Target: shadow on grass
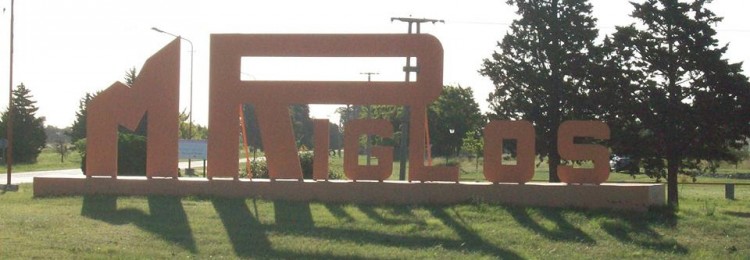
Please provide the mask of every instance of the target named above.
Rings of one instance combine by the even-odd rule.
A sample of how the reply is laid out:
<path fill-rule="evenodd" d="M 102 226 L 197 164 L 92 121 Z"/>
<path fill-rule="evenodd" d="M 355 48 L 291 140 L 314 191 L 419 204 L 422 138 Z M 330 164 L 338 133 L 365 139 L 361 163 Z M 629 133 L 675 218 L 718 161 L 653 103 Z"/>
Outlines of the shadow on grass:
<path fill-rule="evenodd" d="M 498 258 L 505 259 L 523 259 L 521 256 L 511 251 L 500 248 L 485 240 L 473 230 L 470 229 L 446 212 L 446 208 L 438 207 L 432 207 L 428 209 L 434 217 L 440 220 L 443 224 L 452 229 L 460 236 L 461 247 L 466 250 L 483 252 Z"/>
<path fill-rule="evenodd" d="M 648 226 L 648 224 L 637 221 L 624 221 L 620 220 L 602 223 L 601 226 L 607 233 L 623 243 L 633 244 L 646 249 L 650 249 L 659 251 L 670 252 L 681 254 L 688 254 L 688 249 L 671 239 L 665 238 L 659 233 Z"/>
<path fill-rule="evenodd" d="M 423 249 L 439 246 L 447 250 L 458 251 L 475 251 L 484 252 L 490 255 L 497 257 L 513 259 L 521 259 L 518 255 L 510 251 L 497 248 L 489 244 L 478 244 L 465 241 L 461 239 L 457 240 L 450 239 L 429 237 L 414 235 L 395 235 L 376 231 L 348 229 L 344 228 L 319 227 L 307 229 L 291 225 L 270 225 L 267 231 L 288 235 L 328 240 L 335 244 L 336 241 L 353 243 L 361 245 L 377 245 L 398 248 Z M 350 255 L 344 259 L 352 259 Z"/>
<path fill-rule="evenodd" d="M 212 203 L 220 218 L 228 234 L 230 241 L 237 256 L 245 257 L 262 255 L 271 250 L 271 244 L 266 235 L 265 229 L 255 216 L 252 215 L 244 199 L 212 199 Z"/>
<path fill-rule="evenodd" d="M 301 228 L 309 228 L 314 227 L 314 224 L 309 203 L 305 202 L 274 201 L 274 209 L 275 223 L 278 225 L 292 225 Z"/>
<path fill-rule="evenodd" d="M 750 212 L 746 212 L 730 211 L 723 211 L 724 214 L 729 215 L 734 217 L 745 218 L 750 218 Z"/>
<path fill-rule="evenodd" d="M 346 212 L 341 204 L 324 204 L 324 205 L 329 212 L 336 218 L 340 221 L 345 222 L 354 222 L 355 219 L 347 212 Z"/>
<path fill-rule="evenodd" d="M 515 259 L 521 259 L 516 253 L 498 248 L 488 243 L 471 231 L 465 228 L 445 213 L 434 213 L 441 220 L 461 234 L 461 239 L 450 239 L 429 237 L 414 235 L 399 235 L 367 230 L 351 229 L 336 227 L 315 227 L 309 203 L 274 201 L 275 224 L 261 224 L 249 210 L 245 200 L 241 199 L 214 199 L 213 203 L 228 233 L 236 253 L 241 257 L 280 258 L 331 259 L 355 259 L 361 257 L 348 255 L 344 257 L 330 254 L 312 254 L 275 250 L 271 246 L 267 234 L 271 233 L 277 236 L 293 236 L 331 241 L 330 243 L 344 242 L 364 245 L 368 244 L 401 248 L 421 249 L 439 246 L 447 250 L 462 251 L 478 251 L 497 257 Z M 324 204 L 327 209 L 340 219 L 355 221 L 339 204 Z M 375 215 L 374 220 L 381 220 L 385 219 L 375 211 L 376 206 L 360 206 L 368 217 Z M 413 215 L 409 208 L 401 207 L 393 207 L 391 211 L 400 215 Z M 420 222 L 414 219 L 413 222 L 399 221 L 405 224 Z"/>
<path fill-rule="evenodd" d="M 84 196 L 81 215 L 93 219 L 99 220 L 116 225 L 120 225 L 132 223 L 144 230 L 158 235 L 165 240 L 177 244 L 193 253 L 197 252 L 196 245 L 183 207 L 179 197 L 151 196 L 147 197 L 150 214 L 146 214 L 142 210 L 134 209 L 117 209 L 117 196 Z"/>
<path fill-rule="evenodd" d="M 554 223 L 556 227 L 550 228 L 546 228 L 532 218 L 528 211 L 532 208 L 508 207 L 507 210 L 516 221 L 520 225 L 548 239 L 556 241 L 562 241 L 577 242 L 591 245 L 596 244 L 596 241 L 580 229 L 574 226 L 561 215 L 559 209 L 548 209 L 544 208 L 538 209 L 542 217 Z"/>
<path fill-rule="evenodd" d="M 615 215 L 606 214 L 609 219 L 600 224 L 601 228 L 608 234 L 623 243 L 627 243 L 635 245 L 645 249 L 674 253 L 683 255 L 688 253 L 688 249 L 671 238 L 665 238 L 657 231 L 652 228 L 653 225 L 660 225 L 671 228 L 676 226 L 676 217 L 673 211 L 666 209 L 652 209 L 649 213 L 628 215 L 621 214 Z"/>
<path fill-rule="evenodd" d="M 369 218 L 379 223 L 389 225 L 418 224 L 416 225 L 425 226 L 426 224 L 423 220 L 417 219 L 408 207 L 404 206 L 384 206 L 362 205 L 357 205 L 357 208 Z M 387 212 L 393 213 L 393 215 L 397 216 L 401 216 L 401 218 L 384 216 L 384 215 L 376 211 L 376 209 L 382 209 Z"/>
<path fill-rule="evenodd" d="M 230 241 L 237 256 L 241 257 L 262 258 L 301 259 L 353 259 L 349 257 L 345 258 L 326 254 L 309 254 L 279 250 L 273 248 L 267 234 L 271 232 L 285 231 L 286 228 L 296 230 L 303 233 L 314 233 L 318 231 L 303 231 L 312 229 L 312 216 L 308 203 L 282 202 L 274 202 L 277 225 L 262 224 L 258 219 L 257 207 L 255 216 L 251 213 L 245 199 L 222 199 L 216 198 L 211 200 L 229 236 Z"/>

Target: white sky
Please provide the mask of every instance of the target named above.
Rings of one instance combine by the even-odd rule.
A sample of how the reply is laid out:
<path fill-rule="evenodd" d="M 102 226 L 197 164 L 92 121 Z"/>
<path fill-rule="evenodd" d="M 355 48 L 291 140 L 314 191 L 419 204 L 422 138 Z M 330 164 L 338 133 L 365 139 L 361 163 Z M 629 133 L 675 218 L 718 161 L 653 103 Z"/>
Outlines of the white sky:
<path fill-rule="evenodd" d="M 174 38 L 149 29 L 154 27 L 186 37 L 194 42 L 194 122 L 207 125 L 209 34 L 214 33 L 406 33 L 407 24 L 389 21 L 391 17 L 408 17 L 444 19 L 446 24 L 424 24 L 421 32 L 433 34 L 442 42 L 445 53 L 444 83 L 472 87 L 483 112 L 488 109 L 485 100 L 493 87 L 491 82 L 477 73 L 484 58 L 488 58 L 516 15 L 513 8 L 506 5 L 504 0 L 420 1 L 389 0 L 371 1 L 331 0 L 309 1 L 235 1 L 135 0 L 123 1 L 101 0 L 17 0 L 15 4 L 15 39 L 14 86 L 23 82 L 31 91 L 38 103 L 40 116 L 46 117 L 48 125 L 66 127 L 72 123 L 79 99 L 86 93 L 104 89 L 115 81 L 122 80 L 126 70 L 132 67 L 140 68 L 145 60 Z M 365 63 L 338 62 L 338 67 L 309 65 L 285 71 L 262 70 L 249 67 L 242 72 L 247 78 L 312 79 L 313 75 L 324 75 L 327 80 L 367 80 L 360 72 L 370 71 L 381 72 L 373 79 L 400 80 L 402 62 L 369 60 Z M 717 26 L 721 43 L 730 43 L 728 58 L 734 62 L 750 60 L 750 22 L 746 0 L 717 0 L 708 7 L 726 20 Z M 614 32 L 614 25 L 625 25 L 633 22 L 628 16 L 632 9 L 626 0 L 594 0 L 593 4 L 601 34 Z M 0 0 L 0 8 L 7 8 L 0 16 L 0 109 L 7 107 L 10 0 Z M 180 108 L 187 107 L 189 83 L 189 45 L 183 41 Z M 333 107 L 313 107 L 313 117 L 333 117 Z"/>

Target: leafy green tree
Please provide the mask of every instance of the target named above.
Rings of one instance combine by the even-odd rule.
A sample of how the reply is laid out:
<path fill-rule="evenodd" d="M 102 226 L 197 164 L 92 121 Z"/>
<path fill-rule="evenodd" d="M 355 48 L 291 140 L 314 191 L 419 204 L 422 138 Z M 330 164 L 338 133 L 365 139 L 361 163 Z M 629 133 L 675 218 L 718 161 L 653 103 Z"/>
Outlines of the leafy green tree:
<path fill-rule="evenodd" d="M 429 131 L 432 149 L 436 155 L 445 155 L 443 156 L 457 155 L 462 147 L 464 138 L 470 133 L 477 131 L 483 126 L 484 121 L 478 105 L 474 100 L 471 88 L 464 88 L 460 86 L 444 86 L 438 100 L 431 105 L 428 110 Z"/>
<path fill-rule="evenodd" d="M 497 89 L 488 98 L 492 111 L 489 115 L 491 119 L 516 120 L 529 120 L 535 125 L 537 140 L 536 152 L 541 158 L 549 157 L 550 182 L 558 182 L 557 167 L 560 163 L 560 157 L 557 150 L 557 130 L 561 122 L 572 119 L 585 119 L 589 117 L 586 100 L 587 90 L 590 85 L 591 77 L 588 72 L 596 69 L 600 46 L 595 44 L 598 32 L 595 26 L 596 19 L 592 17 L 592 6 L 585 0 L 570 0 L 566 1 L 550 0 L 529 1 L 525 0 L 507 0 L 508 4 L 516 6 L 519 19 L 514 20 L 510 26 L 510 30 L 498 45 L 500 49 L 493 54 L 491 59 L 485 59 L 479 73 L 490 78 Z"/>
<path fill-rule="evenodd" d="M 480 131 L 475 131 L 473 132 L 467 133 L 466 137 L 464 137 L 463 142 L 461 149 L 462 150 L 475 157 L 476 162 L 475 167 L 475 171 L 478 171 L 479 163 L 479 158 L 483 156 L 484 148 L 484 143 L 481 136 Z"/>
<path fill-rule="evenodd" d="M 348 105 L 345 107 L 341 107 L 337 108 L 335 112 L 340 115 L 339 116 L 339 125 L 343 128 L 344 128 L 347 122 L 353 119 L 354 119 L 354 111 L 352 106 Z"/>
<path fill-rule="evenodd" d="M 329 122 L 329 134 L 330 148 L 333 152 L 333 150 L 338 150 L 343 149 L 343 134 L 340 127 L 338 125 Z"/>
<path fill-rule="evenodd" d="M 401 125 L 403 122 L 403 106 L 381 105 L 369 105 L 360 111 L 360 118 L 379 119 L 387 119 L 392 125 L 393 133 L 394 133 L 392 138 L 385 139 L 376 137 L 370 139 L 371 144 L 389 146 L 400 147 L 401 137 L 402 133 L 401 129 Z M 354 111 L 353 107 L 343 107 L 336 110 L 336 112 L 340 115 L 343 131 L 346 131 L 345 126 L 346 121 L 349 120 L 354 119 Z M 401 158 L 401 149 L 394 149 L 394 158 Z"/>
<path fill-rule="evenodd" d="M 306 104 L 302 105 L 293 105 L 289 107 L 296 142 L 298 147 L 305 147 L 309 149 L 313 147 L 313 126 L 312 121 L 310 117 L 309 105 Z"/>
<path fill-rule="evenodd" d="M 2 113 L 0 125 L 0 133 L 7 136 L 9 114 L 13 112 L 13 147 L 12 154 L 14 163 L 35 163 L 39 154 L 46 145 L 46 137 L 44 124 L 45 118 L 35 116 L 38 109 L 29 89 L 22 83 L 13 89 L 13 107 L 12 112 L 7 110 Z"/>
<path fill-rule="evenodd" d="M 675 0 L 648 0 L 642 3 L 633 3 L 634 9 L 632 15 L 640 24 L 618 28 L 612 39 L 604 43 L 611 52 L 607 64 L 612 73 L 612 91 L 606 91 L 611 96 L 616 96 L 622 105 L 615 115 L 614 122 L 621 126 L 628 127 L 636 133 L 616 143 L 614 149 L 624 151 L 642 160 L 646 173 L 658 178 L 666 176 L 668 187 L 668 202 L 673 206 L 678 206 L 677 174 L 691 169 L 699 171 L 705 166 L 710 167 L 720 160 L 733 161 L 739 159 L 733 151 L 745 145 L 750 134 L 750 84 L 747 77 L 742 74 L 741 63 L 729 63 L 723 56 L 727 50 L 727 46 L 719 46 L 713 26 L 722 20 L 705 7 L 707 0 L 686 2 Z"/>

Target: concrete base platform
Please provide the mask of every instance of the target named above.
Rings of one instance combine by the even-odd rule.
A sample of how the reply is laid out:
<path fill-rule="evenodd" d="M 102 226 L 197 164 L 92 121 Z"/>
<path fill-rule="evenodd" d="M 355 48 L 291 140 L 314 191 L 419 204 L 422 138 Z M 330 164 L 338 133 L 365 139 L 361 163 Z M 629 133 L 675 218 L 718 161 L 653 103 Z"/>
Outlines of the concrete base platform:
<path fill-rule="evenodd" d="M 35 197 L 100 194 L 105 195 L 132 196 L 164 195 L 179 196 L 253 197 L 272 200 L 311 201 L 345 203 L 378 204 L 453 204 L 469 202 L 530 206 L 561 207 L 601 208 L 645 211 L 651 206 L 665 205 L 665 188 L 663 184 L 625 184 L 573 185 L 554 183 L 499 184 L 467 182 L 456 183 L 430 182 L 424 183 L 397 181 L 371 182 L 331 181 L 295 181 L 258 179 L 246 180 L 190 178 L 168 179 L 147 179 L 143 177 L 86 178 L 82 176 L 77 178 L 36 177 L 33 184 Z"/>

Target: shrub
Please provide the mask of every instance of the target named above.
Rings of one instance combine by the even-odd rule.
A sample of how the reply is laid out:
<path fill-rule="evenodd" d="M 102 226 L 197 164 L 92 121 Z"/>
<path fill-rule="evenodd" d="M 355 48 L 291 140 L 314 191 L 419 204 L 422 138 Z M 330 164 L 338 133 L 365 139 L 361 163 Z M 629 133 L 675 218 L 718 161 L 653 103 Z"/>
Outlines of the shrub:
<path fill-rule="evenodd" d="M 118 136 L 118 175 L 127 176 L 146 176 L 146 137 L 138 135 L 125 133 L 120 133 Z M 81 169 L 85 175 L 86 155 L 86 138 L 78 140 L 74 143 L 75 149 L 81 156 Z"/>
<path fill-rule="evenodd" d="M 299 155 L 299 161 L 300 161 L 304 179 L 312 179 L 313 173 L 313 157 L 314 157 L 312 152 L 300 152 Z M 252 177 L 255 178 L 269 178 L 267 164 L 265 160 L 257 160 L 252 162 L 251 161 Z M 333 169 L 329 169 L 328 178 L 331 179 L 343 179 L 344 174 Z M 246 178 L 247 176 L 246 172 L 242 169 L 239 174 L 241 178 Z"/>

